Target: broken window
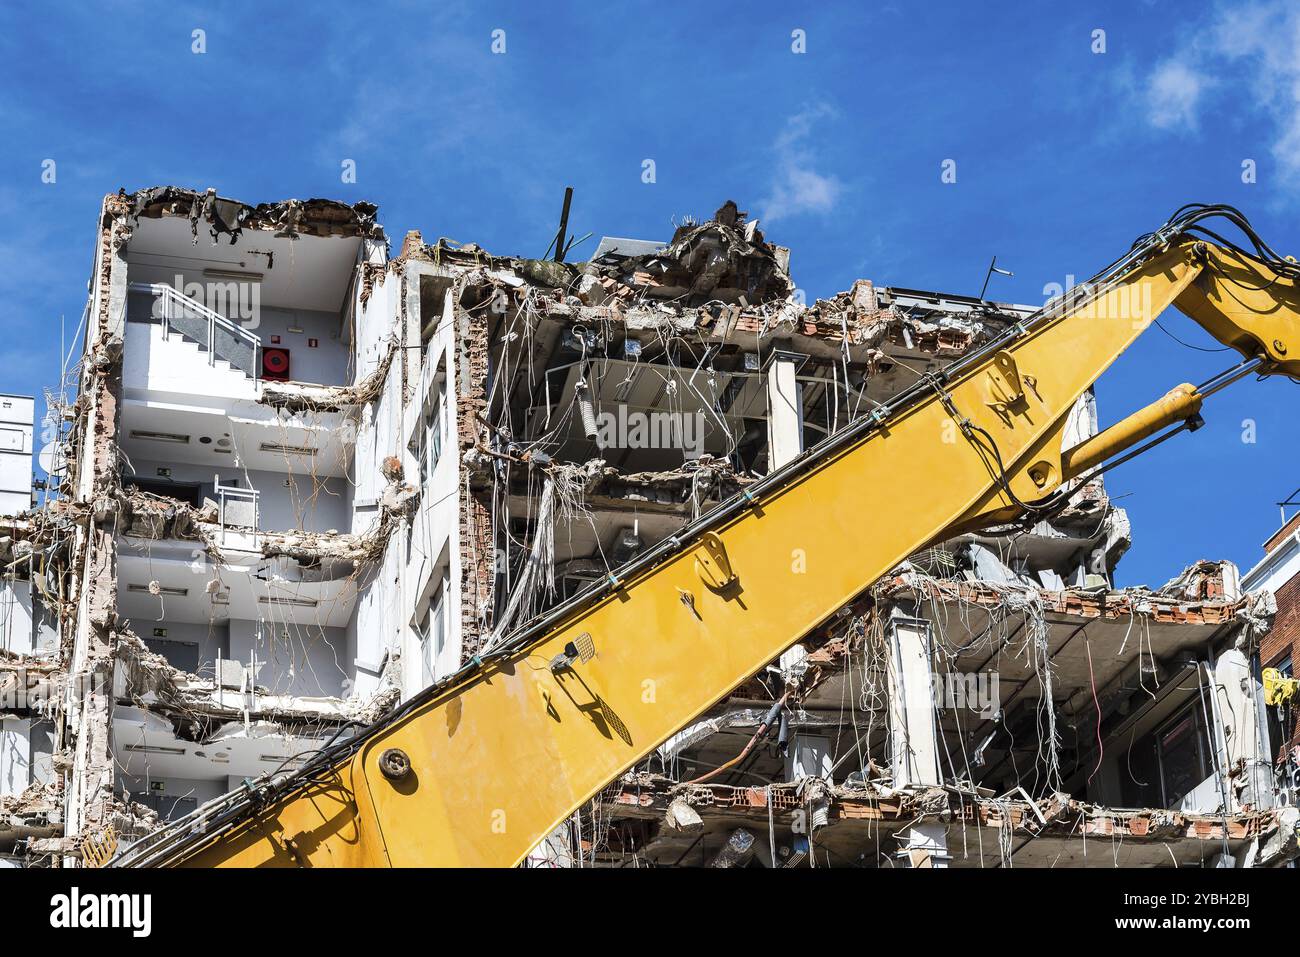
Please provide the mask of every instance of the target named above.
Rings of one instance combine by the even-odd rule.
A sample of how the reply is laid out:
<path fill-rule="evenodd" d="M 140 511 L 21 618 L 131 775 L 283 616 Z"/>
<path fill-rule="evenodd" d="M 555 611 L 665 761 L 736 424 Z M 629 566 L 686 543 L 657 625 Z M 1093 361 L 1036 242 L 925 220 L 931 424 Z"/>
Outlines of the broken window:
<path fill-rule="evenodd" d="M 1267 707 L 1267 717 L 1268 739 L 1272 753 L 1277 760 L 1284 756 L 1281 753 L 1292 739 L 1294 732 L 1294 720 L 1292 708 L 1286 704 Z M 1293 676 L 1293 656 L 1289 653 L 1272 666 L 1289 678 Z"/>
<path fill-rule="evenodd" d="M 1137 739 L 1131 750 L 1124 775 L 1124 800 L 1128 806 L 1174 808 L 1210 775 L 1210 762 L 1207 737 L 1199 698 L 1194 698 L 1153 731 Z"/>
<path fill-rule="evenodd" d="M 433 592 L 423 604 L 414 628 L 420 644 L 421 680 L 423 685 L 432 684 L 437 675 L 437 663 L 446 642 L 446 625 L 445 606 L 446 580 L 445 575 L 439 581 Z"/>
<path fill-rule="evenodd" d="M 165 781 L 153 782 L 156 787 L 148 792 L 132 795 L 133 800 L 157 812 L 163 821 L 172 821 L 180 819 L 197 808 L 197 798 L 189 796 L 168 794 L 164 788 Z"/>
<path fill-rule="evenodd" d="M 196 508 L 201 505 L 201 483 L 174 481 L 167 479 L 152 479 L 131 476 L 123 478 L 122 483 L 125 489 L 135 489 L 152 494 L 172 498 Z"/>
<path fill-rule="evenodd" d="M 424 485 L 433 473 L 441 455 L 445 425 L 445 405 L 443 398 L 445 375 L 441 366 L 435 375 L 423 408 L 420 421 L 417 425 L 410 444 L 410 449 L 418 464 L 420 485 Z"/>

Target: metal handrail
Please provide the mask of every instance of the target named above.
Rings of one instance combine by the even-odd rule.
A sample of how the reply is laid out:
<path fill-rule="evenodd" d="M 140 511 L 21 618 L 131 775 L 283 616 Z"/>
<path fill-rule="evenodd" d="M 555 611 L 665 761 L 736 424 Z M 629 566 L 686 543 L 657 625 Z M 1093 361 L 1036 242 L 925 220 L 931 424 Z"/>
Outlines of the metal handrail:
<path fill-rule="evenodd" d="M 260 524 L 260 511 L 259 490 L 234 486 L 223 485 L 218 481 L 213 484 L 218 500 L 219 537 L 222 545 L 226 545 L 226 535 L 228 523 L 237 528 L 251 528 L 253 542 L 257 543 Z M 230 498 L 252 503 L 252 522 L 250 527 L 226 522 L 226 505 Z"/>
<path fill-rule="evenodd" d="M 198 314 L 202 318 L 207 320 L 208 329 L 206 346 L 210 365 L 214 365 L 217 354 L 215 331 L 219 327 L 234 337 L 248 342 L 252 350 L 252 369 L 248 373 L 255 380 L 259 379 L 261 342 L 259 337 L 211 309 L 202 303 L 185 295 L 166 283 L 131 282 L 127 285 L 131 291 L 151 294 L 163 300 L 162 322 L 165 336 L 174 325 L 172 308 L 183 307 Z M 178 329 L 183 335 L 185 330 Z"/>

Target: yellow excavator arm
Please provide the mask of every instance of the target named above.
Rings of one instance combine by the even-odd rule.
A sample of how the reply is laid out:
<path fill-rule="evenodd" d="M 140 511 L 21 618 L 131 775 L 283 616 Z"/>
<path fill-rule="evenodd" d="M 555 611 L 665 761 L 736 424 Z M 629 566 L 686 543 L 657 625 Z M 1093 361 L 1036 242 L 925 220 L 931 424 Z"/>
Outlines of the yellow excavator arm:
<path fill-rule="evenodd" d="M 136 865 L 237 866 L 507 866 L 519 863 L 536 844 L 624 771 L 843 607 L 912 553 L 961 532 L 1042 514 L 1064 504 L 1075 481 L 1136 453 L 1141 442 L 1198 426 L 1202 400 L 1245 374 L 1300 376 L 1300 268 L 1269 250 L 1234 209 L 1189 206 L 1100 274 L 940 373 L 929 373 L 894 400 L 834 435 L 569 602 L 556 608 L 377 724 L 323 749 L 293 773 L 254 781 L 126 849 L 115 863 Z M 1242 363 L 1199 387 L 1184 385 L 1074 448 L 1061 449 L 1066 420 L 1077 399 L 1171 303 L 1241 355 Z M 1228 218 L 1250 239 L 1249 248 L 1228 243 L 1199 224 L 1210 217 Z"/>

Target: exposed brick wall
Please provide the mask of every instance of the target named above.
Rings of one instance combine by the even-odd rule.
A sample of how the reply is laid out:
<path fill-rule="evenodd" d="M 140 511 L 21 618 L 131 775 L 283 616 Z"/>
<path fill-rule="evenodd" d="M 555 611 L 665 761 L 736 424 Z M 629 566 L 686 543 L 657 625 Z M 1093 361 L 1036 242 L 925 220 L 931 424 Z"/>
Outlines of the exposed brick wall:
<path fill-rule="evenodd" d="M 1265 667 L 1273 666 L 1289 652 L 1293 652 L 1296 644 L 1300 639 L 1300 575 L 1292 578 L 1278 589 L 1276 596 L 1278 610 L 1272 629 L 1261 642 L 1260 659 Z"/>
<path fill-rule="evenodd" d="M 462 661 L 467 660 L 480 650 L 487 629 L 491 627 L 494 574 L 494 547 L 491 512 L 487 498 L 482 492 L 472 491 L 462 498 L 460 524 L 461 572 L 461 598 L 460 607 L 462 634 Z"/>
<path fill-rule="evenodd" d="M 458 309 L 455 351 L 455 377 L 457 392 L 457 438 L 460 467 L 461 507 L 458 533 L 460 562 L 462 661 L 467 660 L 480 650 L 487 629 L 491 627 L 494 584 L 495 558 L 490 492 L 471 488 L 464 456 L 476 446 L 481 426 L 477 416 L 486 413 L 489 360 L 488 321 L 481 311 L 470 313 Z"/>
<path fill-rule="evenodd" d="M 120 249 L 129 234 L 123 210 L 109 196 L 101 229 L 99 251 L 99 309 L 82 389 L 89 399 L 83 441 L 90 443 L 92 481 L 79 490 L 80 497 L 95 508 L 95 517 L 80 545 L 84 550 L 74 561 L 85 569 L 82 585 L 85 616 L 76 638 L 83 646 L 78 678 L 80 716 L 76 730 L 73 774 L 77 779 L 76 797 L 80 806 L 67 808 L 70 837 L 106 824 L 113 800 L 115 772 L 111 738 L 115 657 L 118 633 L 116 520 L 118 507 L 114 495 L 120 488 L 117 442 L 122 392 L 122 340 L 124 316 L 112 313 L 125 307 L 112 299 L 113 287 L 124 288 L 125 261 Z"/>
<path fill-rule="evenodd" d="M 1260 660 L 1263 667 L 1274 667 L 1289 654 L 1296 655 L 1300 641 L 1300 574 L 1285 582 L 1276 592 L 1277 612 L 1272 629 L 1262 640 L 1260 648 Z M 1296 729 L 1289 741 L 1283 742 L 1279 750 L 1283 753 L 1300 744 L 1300 716 L 1293 711 L 1292 727 Z"/>

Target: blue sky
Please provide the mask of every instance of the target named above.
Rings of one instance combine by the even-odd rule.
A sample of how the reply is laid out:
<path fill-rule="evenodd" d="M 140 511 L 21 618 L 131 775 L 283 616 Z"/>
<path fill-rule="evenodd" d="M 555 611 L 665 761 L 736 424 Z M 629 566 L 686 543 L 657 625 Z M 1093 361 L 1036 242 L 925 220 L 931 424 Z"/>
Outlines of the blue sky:
<path fill-rule="evenodd" d="M 728 197 L 762 219 L 769 239 L 792 248 L 792 272 L 811 299 L 846 288 L 855 280 L 977 294 L 991 255 L 1016 276 L 993 278 L 990 297 L 1039 304 L 1046 285 L 1089 276 L 1186 201 L 1238 204 L 1280 253 L 1300 253 L 1300 11 L 1292 4 L 1086 3 L 855 3 L 839 9 L 765 2 L 636 4 L 232 2 L 162 3 L 8 4 L 0 15 L 0 295 L 0 390 L 36 394 L 58 379 L 61 315 L 71 336 L 82 311 L 98 205 L 105 192 L 164 184 L 206 188 L 252 203 L 309 196 L 374 201 L 395 244 L 409 227 L 510 254 L 541 255 L 552 233 L 565 184 L 576 188 L 571 225 L 579 233 L 667 238 L 674 217 L 708 215 Z M 1135 545 L 1120 566 L 1120 584 L 1160 584 L 1195 558 L 1229 558 L 1248 568 L 1279 519 L 1275 503 L 1300 484 L 1300 389 L 1288 382 L 1247 382 L 1211 400 L 1205 428 L 1112 473 L 1108 487 L 1132 515 Z M 1198 382 L 1232 363 L 1232 355 L 1185 349 L 1154 328 L 1099 383 L 1103 425 L 1185 381 Z M 1215 346 L 1192 322 L 1170 313 L 1164 325 L 1188 343 Z M 345 159 L 356 161 L 357 183 L 340 182 Z M 956 161 L 957 182 L 941 183 L 943 161 Z M 56 161 L 56 183 L 41 182 L 46 159 Z M 205 30 L 206 53 L 192 53 L 195 29 Z M 1243 183 L 1242 163 L 1254 160 L 1257 182 Z M 505 53 L 492 53 L 494 30 L 504 30 Z M 655 183 L 641 181 L 645 159 L 655 163 Z M 794 30 L 804 31 L 806 52 L 794 53 Z M 1254 422 L 1255 442 L 1242 441 L 1245 421 Z"/>

